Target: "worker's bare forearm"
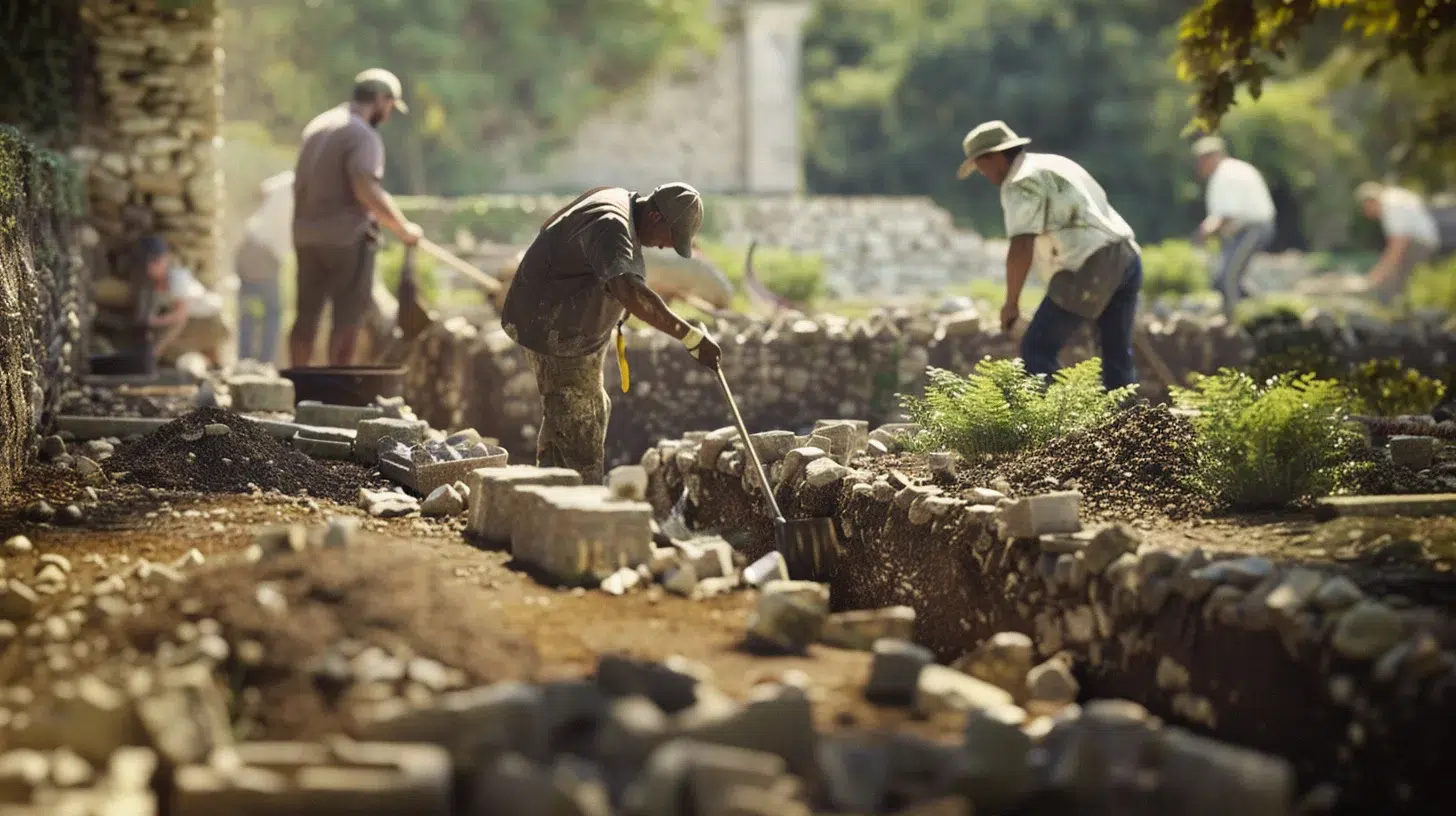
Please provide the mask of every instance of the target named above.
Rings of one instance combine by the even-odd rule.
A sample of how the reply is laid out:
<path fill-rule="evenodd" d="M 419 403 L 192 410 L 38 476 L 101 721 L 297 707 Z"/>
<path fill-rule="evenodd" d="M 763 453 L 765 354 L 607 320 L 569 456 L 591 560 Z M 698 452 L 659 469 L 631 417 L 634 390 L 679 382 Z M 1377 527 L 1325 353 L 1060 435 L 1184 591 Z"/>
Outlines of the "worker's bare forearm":
<path fill-rule="evenodd" d="M 654 328 L 680 340 L 691 330 L 691 326 L 666 305 L 663 299 L 641 279 L 633 275 L 621 275 L 611 280 L 607 286 L 608 290 L 630 315 L 638 318 Z"/>
<path fill-rule="evenodd" d="M 1006 265 L 1006 295 L 1008 303 L 1018 303 L 1028 277 L 1034 256 L 1034 236 L 1020 235 L 1012 238 L 1008 251 Z"/>
<path fill-rule="evenodd" d="M 376 218 L 380 223 L 403 239 L 406 235 L 408 221 L 376 178 L 356 179 L 355 190 L 361 202 Z"/>

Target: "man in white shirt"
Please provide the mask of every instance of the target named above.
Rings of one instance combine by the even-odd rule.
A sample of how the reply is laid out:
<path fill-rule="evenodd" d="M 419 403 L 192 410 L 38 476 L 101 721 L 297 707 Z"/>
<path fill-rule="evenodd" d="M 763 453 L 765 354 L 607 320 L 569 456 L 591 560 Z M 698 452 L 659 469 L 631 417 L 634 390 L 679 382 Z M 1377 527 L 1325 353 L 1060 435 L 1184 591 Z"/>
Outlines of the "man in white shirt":
<path fill-rule="evenodd" d="M 1356 196 L 1366 217 L 1380 222 L 1386 241 L 1385 249 L 1368 274 L 1367 281 L 1373 294 L 1384 302 L 1390 302 L 1402 293 L 1414 267 L 1435 258 L 1441 249 L 1440 233 L 1436 220 L 1420 196 L 1409 190 L 1376 182 L 1366 182 L 1357 187 Z"/>
<path fill-rule="evenodd" d="M 261 205 L 249 218 L 235 257 L 235 266 L 239 281 L 239 359 L 253 359 L 268 363 L 274 362 L 281 328 L 280 272 L 284 261 L 292 251 L 293 170 L 270 176 L 260 186 Z M 254 311 L 262 311 L 261 323 Z"/>
<path fill-rule="evenodd" d="M 171 362 L 187 351 L 199 351 L 214 365 L 219 364 L 221 349 L 230 334 L 221 318 L 221 297 L 203 286 L 189 269 L 177 263 L 169 247 L 160 236 L 149 236 L 141 241 L 146 285 L 138 297 L 139 318 L 149 337 L 151 354 L 160 362 Z"/>
<path fill-rule="evenodd" d="M 1100 348 L 1104 384 L 1109 390 L 1137 382 L 1132 353 L 1134 321 L 1142 279 L 1140 252 L 1130 225 L 1111 207 L 1104 190 L 1081 166 L 1063 156 L 1023 151 L 1030 139 L 1018 137 L 1002 120 L 977 125 L 963 140 L 965 159 L 956 176 L 963 180 L 978 171 L 999 188 L 1010 245 L 1006 261 L 1007 295 L 1001 314 L 1002 329 L 1009 332 L 1020 318 L 1019 299 L 1034 261 L 1053 271 L 1046 294 L 1021 340 L 1021 354 L 1029 373 L 1050 375 L 1059 368 L 1058 353 L 1084 320 L 1095 322 Z"/>
<path fill-rule="evenodd" d="M 1267 249 L 1275 234 L 1276 209 L 1268 187 L 1261 173 L 1249 163 L 1228 156 L 1224 141 L 1214 135 L 1197 140 L 1193 148 L 1199 177 L 1206 180 L 1206 218 L 1197 229 L 1196 238 L 1201 242 L 1215 235 L 1219 242 L 1219 256 L 1213 279 L 1214 288 L 1222 295 L 1224 315 L 1232 321 L 1237 302 L 1248 295 L 1242 282 L 1255 253 Z"/>

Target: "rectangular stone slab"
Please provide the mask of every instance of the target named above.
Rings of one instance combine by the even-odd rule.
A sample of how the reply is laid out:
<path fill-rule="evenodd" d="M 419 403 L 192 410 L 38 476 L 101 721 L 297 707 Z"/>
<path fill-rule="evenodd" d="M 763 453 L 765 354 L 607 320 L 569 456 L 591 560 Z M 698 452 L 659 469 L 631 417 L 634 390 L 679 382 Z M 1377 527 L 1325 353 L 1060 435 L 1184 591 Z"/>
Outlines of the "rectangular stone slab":
<path fill-rule="evenodd" d="M 521 485 L 513 488 L 509 503 L 509 538 L 512 556 L 526 563 L 537 563 L 539 559 L 533 549 L 542 543 L 544 534 L 541 529 L 546 520 L 545 511 L 548 506 L 593 506 L 607 499 L 610 495 L 609 489 L 603 486 L 587 485 Z"/>
<path fill-rule="evenodd" d="M 1322 498 L 1316 502 L 1316 516 L 1323 520 L 1339 517 L 1384 517 L 1401 516 L 1412 517 L 1456 515 L 1456 493 L 1413 495 L 1342 496 Z"/>
<path fill-rule="evenodd" d="M 577 472 L 562 468 L 541 468 L 529 465 L 515 465 L 501 468 L 481 468 L 470 472 L 465 480 L 472 493 L 466 530 L 491 545 L 502 546 L 509 542 L 513 489 L 518 485 L 579 485 L 582 479 Z"/>
<path fill-rule="evenodd" d="M 532 524 L 536 535 L 526 543 L 530 563 L 558 582 L 568 585 L 594 585 L 616 570 L 645 564 L 651 558 L 651 505 L 643 502 L 606 499 L 593 503 L 577 499 L 547 499 L 539 522 Z"/>
<path fill-rule="evenodd" d="M 295 419 L 300 423 L 318 426 L 355 429 L 360 421 L 381 418 L 385 416 L 383 408 L 376 406 L 349 406 L 325 404 L 317 401 L 310 400 L 299 402 L 295 409 Z"/>

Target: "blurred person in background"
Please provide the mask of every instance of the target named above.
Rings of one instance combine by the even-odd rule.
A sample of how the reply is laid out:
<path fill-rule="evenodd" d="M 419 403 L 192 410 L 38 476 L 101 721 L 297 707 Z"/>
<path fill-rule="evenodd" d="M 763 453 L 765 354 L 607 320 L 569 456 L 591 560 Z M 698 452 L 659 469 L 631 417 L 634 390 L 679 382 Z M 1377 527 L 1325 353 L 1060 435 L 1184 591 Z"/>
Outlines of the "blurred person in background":
<path fill-rule="evenodd" d="M 221 318 L 222 297 L 202 285 L 190 270 L 177 262 L 169 246 L 160 236 L 152 235 L 143 239 L 141 244 L 145 281 L 138 298 L 138 322 L 146 333 L 151 354 L 158 362 L 170 364 L 187 351 L 201 352 L 214 367 L 220 363 L 220 352 L 230 335 Z"/>
<path fill-rule="evenodd" d="M 1194 146 L 1197 175 L 1206 182 L 1206 217 L 1196 230 L 1195 239 L 1200 242 L 1216 236 L 1219 243 L 1219 254 L 1212 281 L 1222 298 L 1223 314 L 1232 322 L 1237 301 L 1250 296 L 1243 283 L 1254 254 L 1268 248 L 1274 238 L 1276 210 L 1269 188 L 1261 173 L 1247 162 L 1228 156 L 1224 140 L 1214 135 L 1198 139 Z"/>
<path fill-rule="evenodd" d="M 1437 221 L 1421 196 L 1411 190 L 1371 181 L 1357 186 L 1356 197 L 1366 218 L 1379 222 L 1385 239 L 1385 247 L 1380 257 L 1367 274 L 1365 285 L 1381 302 L 1389 304 L 1402 294 L 1414 268 L 1439 256 L 1443 251 L 1441 231 Z"/>
<path fill-rule="evenodd" d="M 328 356 L 330 366 L 350 366 L 362 327 L 372 303 L 379 224 L 389 228 L 406 246 L 416 245 L 423 231 L 407 219 L 382 186 L 386 150 L 376 128 L 389 119 L 395 109 L 408 113 L 398 77 L 382 69 L 369 69 L 356 75 L 351 100 L 320 114 L 305 127 L 295 169 L 293 231 L 297 269 L 296 318 L 288 339 L 292 366 L 309 366 L 325 303 L 332 306 L 332 328 Z"/>
<path fill-rule="evenodd" d="M 238 357 L 271 364 L 275 362 L 281 323 L 280 273 L 284 261 L 292 251 L 293 182 L 295 173 L 291 170 L 268 177 L 259 187 L 260 204 L 247 221 L 242 239 L 235 256 L 235 266 L 239 282 L 239 342 Z M 261 321 L 256 315 L 261 310 Z"/>

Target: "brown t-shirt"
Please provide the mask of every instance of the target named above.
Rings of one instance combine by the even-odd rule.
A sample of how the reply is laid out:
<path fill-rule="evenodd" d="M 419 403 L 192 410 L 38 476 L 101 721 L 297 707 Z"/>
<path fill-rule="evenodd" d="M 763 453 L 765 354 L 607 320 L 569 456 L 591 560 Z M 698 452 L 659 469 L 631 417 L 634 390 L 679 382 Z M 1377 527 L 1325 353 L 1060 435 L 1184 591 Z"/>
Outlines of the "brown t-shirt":
<path fill-rule="evenodd" d="M 304 129 L 295 171 L 293 233 L 295 246 L 347 246 L 358 241 L 370 230 L 373 218 L 355 195 L 351 181 L 353 176 L 362 175 L 382 181 L 385 157 L 383 142 L 374 127 L 343 104 L 318 115 Z"/>
<path fill-rule="evenodd" d="M 541 354 L 566 357 L 584 356 L 598 351 L 605 346 L 625 310 L 606 290 L 606 283 L 620 275 L 634 275 L 646 281 L 642 249 L 633 225 L 631 213 L 636 194 L 621 188 L 608 188 L 589 195 L 544 226 L 520 262 L 502 308 L 502 326 L 508 335 L 526 349 Z"/>

